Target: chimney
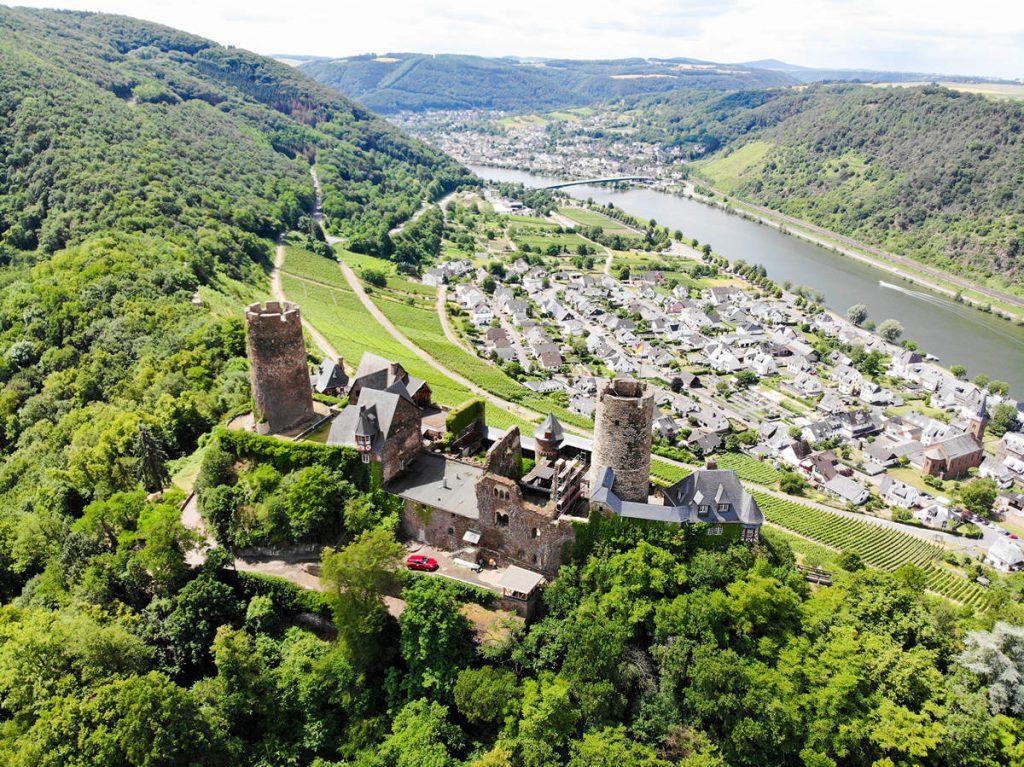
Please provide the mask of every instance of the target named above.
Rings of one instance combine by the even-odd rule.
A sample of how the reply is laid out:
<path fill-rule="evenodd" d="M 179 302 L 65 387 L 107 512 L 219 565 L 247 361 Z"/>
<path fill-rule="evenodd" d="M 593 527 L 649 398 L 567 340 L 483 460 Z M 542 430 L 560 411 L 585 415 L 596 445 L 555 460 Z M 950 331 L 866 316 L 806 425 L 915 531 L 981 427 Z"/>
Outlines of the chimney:
<path fill-rule="evenodd" d="M 708 470 L 717 470 L 718 468 L 717 463 L 712 456 L 706 459 L 706 464 L 705 468 Z"/>

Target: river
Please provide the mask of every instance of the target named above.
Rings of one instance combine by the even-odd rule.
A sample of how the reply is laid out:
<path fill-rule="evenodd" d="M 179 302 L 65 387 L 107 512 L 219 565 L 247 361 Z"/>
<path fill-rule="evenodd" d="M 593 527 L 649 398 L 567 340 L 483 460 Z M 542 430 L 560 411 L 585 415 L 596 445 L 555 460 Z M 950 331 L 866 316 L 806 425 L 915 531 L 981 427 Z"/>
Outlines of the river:
<path fill-rule="evenodd" d="M 894 317 L 905 327 L 904 337 L 915 340 L 921 349 L 938 356 L 946 367 L 957 364 L 966 366 L 971 377 L 981 373 L 1010 383 L 1011 395 L 1024 401 L 1024 328 L 910 283 L 888 272 L 701 202 L 646 188 L 618 190 L 598 185 L 581 185 L 565 189 L 574 197 L 612 204 L 633 214 L 682 231 L 686 237 L 708 243 L 722 256 L 764 266 L 773 281 L 807 285 L 824 293 L 826 306 L 840 314 L 853 304 L 864 304 L 875 322 Z M 475 173 L 488 180 L 518 182 L 531 187 L 545 186 L 565 181 L 515 170 L 470 165 Z"/>

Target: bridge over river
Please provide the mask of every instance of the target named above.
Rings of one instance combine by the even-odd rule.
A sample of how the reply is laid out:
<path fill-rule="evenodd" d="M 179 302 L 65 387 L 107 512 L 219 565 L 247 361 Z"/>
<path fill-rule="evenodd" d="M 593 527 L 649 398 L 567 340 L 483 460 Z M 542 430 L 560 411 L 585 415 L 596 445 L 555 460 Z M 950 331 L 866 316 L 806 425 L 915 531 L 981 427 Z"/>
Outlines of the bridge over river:
<path fill-rule="evenodd" d="M 540 187 L 546 189 L 555 189 L 580 185 L 597 184 L 606 184 L 629 181 L 653 181 L 653 178 L 645 176 L 621 176 L 617 177 L 612 177 L 596 179 L 587 179 L 567 181 Z"/>

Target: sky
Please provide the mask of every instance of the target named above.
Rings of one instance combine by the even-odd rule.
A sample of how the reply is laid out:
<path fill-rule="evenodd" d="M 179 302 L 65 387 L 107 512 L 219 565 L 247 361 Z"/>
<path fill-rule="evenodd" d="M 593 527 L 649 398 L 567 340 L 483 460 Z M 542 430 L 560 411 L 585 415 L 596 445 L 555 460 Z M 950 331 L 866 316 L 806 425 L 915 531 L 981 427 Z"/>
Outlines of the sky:
<path fill-rule="evenodd" d="M 15 2 L 11 4 L 120 13 L 155 21 L 263 54 L 301 54 L 340 58 L 361 53 L 412 52 L 576 58 L 689 57 L 729 63 L 771 58 L 806 66 L 873 69 L 1024 78 L 1024 3 L 1020 0 L 974 0 L 968 3 L 945 0 L 485 0 L 467 4 L 452 0 L 288 0 L 52 0 Z"/>

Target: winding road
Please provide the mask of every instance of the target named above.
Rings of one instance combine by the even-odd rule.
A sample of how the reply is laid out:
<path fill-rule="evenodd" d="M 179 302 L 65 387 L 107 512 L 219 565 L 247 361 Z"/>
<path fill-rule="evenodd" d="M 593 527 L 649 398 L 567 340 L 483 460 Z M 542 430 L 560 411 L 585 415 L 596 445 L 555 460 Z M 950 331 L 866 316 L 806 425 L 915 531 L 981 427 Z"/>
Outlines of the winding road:
<path fill-rule="evenodd" d="M 339 260 L 339 266 L 348 283 L 366 309 L 387 332 L 407 349 L 432 367 L 439 373 L 461 384 L 481 398 L 528 421 L 534 421 L 544 414 L 505 400 L 487 391 L 460 374 L 447 368 L 414 343 L 395 326 L 367 295 L 361 282 L 353 270 L 343 261 Z M 941 531 L 904 525 L 893 521 L 842 510 L 810 500 L 798 498 L 799 502 L 826 512 L 881 526 L 959 550 L 975 548 L 979 543 Z M 438 290 L 437 310 L 447 340 L 463 349 L 462 343 L 451 327 L 445 309 L 446 289 L 442 287 Z M 761 492 L 783 499 L 794 500 L 793 497 L 772 488 L 745 481 L 743 485 L 749 490 Z M 283 298 L 278 274 L 284 259 L 284 246 L 279 244 L 274 274 L 278 276 L 274 286 L 275 296 Z M 699 467 L 659 456 L 658 460 L 676 467 L 691 470 Z M 564 424 L 567 429 L 586 436 L 592 436 L 592 431 Z M 320 187 L 315 173 L 311 170 L 319 201 Z M 333 244 L 341 239 L 326 235 L 328 243 Z M 311 333 L 315 339 L 322 336 L 310 327 Z M 606 268 L 610 266 L 611 250 Z M 330 345 L 323 339 L 326 345 L 325 354 Z M 322 227 L 322 215 L 318 219 Z M 987 535 L 984 543 L 989 544 Z"/>

